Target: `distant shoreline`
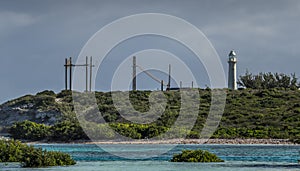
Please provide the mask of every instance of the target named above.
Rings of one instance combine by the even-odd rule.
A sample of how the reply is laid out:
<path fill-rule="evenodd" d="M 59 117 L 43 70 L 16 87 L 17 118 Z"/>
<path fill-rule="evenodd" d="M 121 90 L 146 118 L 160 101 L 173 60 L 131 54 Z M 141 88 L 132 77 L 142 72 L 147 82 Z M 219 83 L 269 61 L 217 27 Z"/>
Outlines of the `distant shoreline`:
<path fill-rule="evenodd" d="M 210 139 L 206 141 L 207 140 L 201 139 L 169 139 L 167 140 L 143 140 L 123 141 L 112 141 L 108 140 L 100 141 L 91 141 L 81 140 L 69 142 L 50 142 L 44 141 L 26 142 L 24 143 L 31 144 L 216 144 L 227 145 L 225 144 L 232 145 L 239 145 L 243 144 L 248 145 L 300 145 L 300 144 L 296 144 L 287 139 Z"/>

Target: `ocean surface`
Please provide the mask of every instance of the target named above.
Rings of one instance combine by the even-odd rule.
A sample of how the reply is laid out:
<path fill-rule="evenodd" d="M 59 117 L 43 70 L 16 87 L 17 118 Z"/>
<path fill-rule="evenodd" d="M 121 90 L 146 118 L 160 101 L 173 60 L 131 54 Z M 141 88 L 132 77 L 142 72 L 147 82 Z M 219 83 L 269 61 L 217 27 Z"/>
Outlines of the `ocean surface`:
<path fill-rule="evenodd" d="M 0 170 L 9 171 L 27 171 L 35 170 L 40 171 L 44 170 L 49 171 L 157 171 L 192 171 L 205 170 L 222 171 L 241 170 L 245 171 L 262 170 L 276 170 L 280 171 L 287 170 L 300 170 L 300 164 L 298 164 L 298 160 L 300 160 L 300 146 L 286 145 L 179 145 L 177 146 L 164 144 L 154 145 L 101 145 L 101 148 L 95 145 L 73 144 L 39 144 L 35 147 L 40 147 L 47 150 L 54 151 L 60 151 L 68 153 L 78 162 L 75 166 L 58 167 L 38 168 L 34 169 L 30 168 L 21 168 L 19 163 L 0 163 Z M 169 162 L 173 155 L 180 152 L 185 149 L 200 149 L 207 150 L 217 155 L 225 161 L 224 163 L 175 163 Z M 165 153 L 149 158 L 146 156 L 152 156 L 159 153 L 165 149 L 172 149 Z M 127 156 L 131 159 L 121 157 L 119 156 Z M 108 153 L 102 149 L 112 152 Z"/>

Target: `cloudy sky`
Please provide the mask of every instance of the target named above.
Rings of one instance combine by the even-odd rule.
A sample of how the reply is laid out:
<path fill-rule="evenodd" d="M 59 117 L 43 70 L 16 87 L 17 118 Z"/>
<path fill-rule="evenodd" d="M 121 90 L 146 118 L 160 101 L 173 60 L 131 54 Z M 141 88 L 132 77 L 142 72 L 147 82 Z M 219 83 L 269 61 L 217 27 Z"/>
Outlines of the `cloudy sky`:
<path fill-rule="evenodd" d="M 58 1 L 48 0 L 39 1 L 25 0 L 0 0 L 0 7 L 0 94 L 0 102 L 4 102 L 10 99 L 27 94 L 34 94 L 45 89 L 49 89 L 58 92 L 64 88 L 64 58 L 71 56 L 76 60 L 83 46 L 98 30 L 115 20 L 130 15 L 142 13 L 162 13 L 172 15 L 183 19 L 194 25 L 204 33 L 214 46 L 220 57 L 224 68 L 227 74 L 227 56 L 230 50 L 235 49 L 238 56 L 238 75 L 244 74 L 247 69 L 252 73 L 265 72 L 282 72 L 288 74 L 295 72 L 300 78 L 300 21 L 300 0 L 294 0 L 221 0 L 150 0 L 112 0 L 108 1 L 100 0 L 95 1 L 89 0 L 85 1 L 67 0 Z M 125 49 L 132 49 L 128 54 L 133 54 L 135 50 L 139 51 L 147 48 L 135 49 L 135 45 L 146 45 L 153 49 L 156 38 L 146 38 L 134 40 L 132 44 L 130 42 L 123 47 L 122 53 L 113 52 L 122 55 Z M 105 77 L 100 77 L 96 83 L 96 89 L 100 91 L 107 91 L 110 87 L 110 73 Z M 159 85 L 148 79 L 141 76 L 139 85 L 141 89 L 157 89 Z M 116 66 L 123 60 L 119 55 L 119 61 L 107 58 L 106 63 L 107 71 L 103 71 L 109 73 L 109 66 Z M 161 47 L 162 50 L 178 49 L 176 44 L 163 39 L 167 45 Z M 201 88 L 210 83 L 205 79 L 205 74 L 197 73 L 196 76 L 203 77 L 198 83 Z M 197 66 L 189 65 L 196 71 Z"/>

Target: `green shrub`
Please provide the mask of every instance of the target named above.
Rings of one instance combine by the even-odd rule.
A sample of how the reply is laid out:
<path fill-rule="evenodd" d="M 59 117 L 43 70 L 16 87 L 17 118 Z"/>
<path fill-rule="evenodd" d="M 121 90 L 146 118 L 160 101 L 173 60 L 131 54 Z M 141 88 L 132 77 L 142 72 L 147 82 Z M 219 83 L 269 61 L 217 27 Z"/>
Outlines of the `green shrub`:
<path fill-rule="evenodd" d="M 69 154 L 67 154 L 60 152 L 52 152 L 54 151 L 49 152 L 40 148 L 36 149 L 32 146 L 30 146 L 24 150 L 24 154 L 23 154 L 21 162 L 23 167 L 39 167 L 52 166 L 56 166 L 73 165 L 77 163 L 71 158 Z"/>
<path fill-rule="evenodd" d="M 62 98 L 70 96 L 72 96 L 72 91 L 68 90 L 65 90 L 61 91 L 61 92 L 57 94 L 57 98 Z"/>
<path fill-rule="evenodd" d="M 45 91 L 40 92 L 35 95 L 39 96 L 44 95 L 56 97 L 56 95 L 54 91 L 49 90 L 45 90 Z"/>
<path fill-rule="evenodd" d="M 165 127 L 155 125 L 151 124 L 142 124 L 124 123 L 114 123 L 110 124 L 110 127 L 121 135 L 135 139 L 140 139 L 151 138 L 156 137 L 163 133 L 167 131 L 167 128 Z"/>
<path fill-rule="evenodd" d="M 27 146 L 23 144 L 19 141 L 10 140 L 8 141 L 4 140 L 0 140 L 0 162 L 17 162 L 22 160 L 23 152 L 24 154 L 24 149 L 28 147 Z"/>
<path fill-rule="evenodd" d="M 16 139 L 23 139 L 36 141 L 37 140 L 42 140 L 49 136 L 50 134 L 50 126 L 47 126 L 43 124 L 40 124 L 26 120 L 22 122 L 17 122 L 12 125 L 9 130 L 8 130 L 12 137 Z"/>
<path fill-rule="evenodd" d="M 54 107 L 55 107 L 56 102 L 55 101 L 55 97 L 46 95 L 38 95 L 40 96 L 35 96 L 34 101 L 35 99 L 35 108 L 39 109 L 43 109 L 45 110 L 50 109 Z"/>
<path fill-rule="evenodd" d="M 67 120 L 58 123 L 51 127 L 52 133 L 50 138 L 53 140 L 55 140 L 67 142 L 74 140 L 84 139 L 88 139 L 87 135 L 84 132 L 78 121 L 74 122 L 72 122 Z"/>
<path fill-rule="evenodd" d="M 183 150 L 181 154 L 175 154 L 171 160 L 171 162 L 224 162 L 223 160 L 219 158 L 214 154 L 211 153 L 207 151 L 199 150 Z"/>
<path fill-rule="evenodd" d="M 40 148 L 34 148 L 33 146 L 29 146 L 21 143 L 20 141 L 14 140 L 0 140 L 0 162 L 20 162 L 23 168 L 24 167 L 35 167 L 56 166 L 73 165 L 77 163 L 72 159 L 70 155 L 60 152 L 49 152 Z"/>

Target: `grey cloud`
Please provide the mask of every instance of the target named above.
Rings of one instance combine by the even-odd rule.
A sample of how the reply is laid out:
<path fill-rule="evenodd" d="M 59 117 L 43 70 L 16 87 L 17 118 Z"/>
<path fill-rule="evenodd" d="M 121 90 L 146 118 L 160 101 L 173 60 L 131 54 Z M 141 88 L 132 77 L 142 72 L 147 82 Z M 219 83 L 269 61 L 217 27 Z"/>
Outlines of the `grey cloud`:
<path fill-rule="evenodd" d="M 103 26 L 121 17 L 138 13 L 153 12 L 170 14 L 184 19 L 193 24 L 203 31 L 215 47 L 222 59 L 225 71 L 227 67 L 227 56 L 229 51 L 234 48 L 238 53 L 239 62 L 238 66 L 240 74 L 247 69 L 254 72 L 264 71 L 294 73 L 300 76 L 299 66 L 300 60 L 300 34 L 299 30 L 300 0 L 225 0 L 189 0 L 185 1 L 179 0 L 119 0 L 115 1 L 103 0 L 90 0 L 86 1 L 72 0 L 57 1 L 47 0 L 42 1 L 34 0 L 21 1 L 13 0 L 1 0 L 0 5 L 0 52 L 0 76 L 5 83 L 0 85 L 0 101 L 4 101 L 22 94 L 31 93 L 48 88 L 59 92 L 63 87 L 63 69 L 62 64 L 65 57 L 71 56 L 76 57 L 87 40 Z M 12 66 L 18 66 L 12 73 Z M 189 36 L 187 32 L 185 36 Z"/>

